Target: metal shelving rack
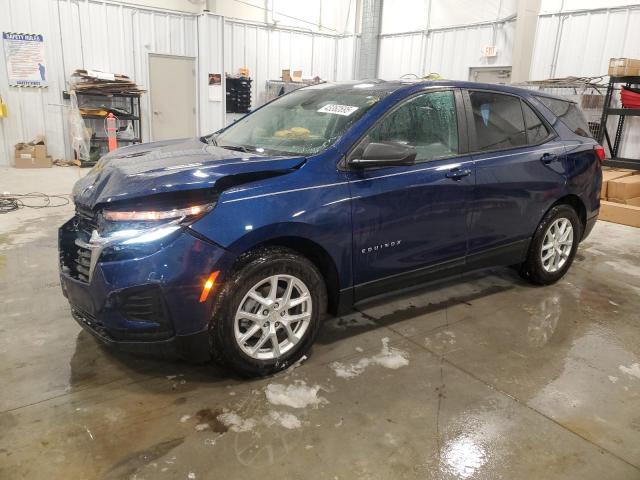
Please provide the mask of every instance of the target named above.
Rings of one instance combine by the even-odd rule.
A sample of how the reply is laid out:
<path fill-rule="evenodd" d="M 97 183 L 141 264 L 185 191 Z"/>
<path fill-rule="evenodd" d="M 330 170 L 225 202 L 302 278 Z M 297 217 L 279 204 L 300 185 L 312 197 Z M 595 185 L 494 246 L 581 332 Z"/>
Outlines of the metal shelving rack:
<path fill-rule="evenodd" d="M 612 158 L 605 161 L 605 165 L 640 170 L 640 159 L 622 158 L 618 157 L 623 134 L 625 119 L 628 116 L 640 116 L 640 108 L 612 108 L 611 104 L 614 92 L 617 84 L 624 84 L 628 87 L 635 85 L 640 85 L 640 76 L 630 76 L 616 77 L 612 76 L 609 80 L 605 97 L 600 125 L 602 126 L 597 139 L 601 145 L 605 138 Z M 613 145 L 608 132 L 606 126 L 609 115 L 619 115 Z"/>
<path fill-rule="evenodd" d="M 118 145 L 125 144 L 129 144 L 142 143 L 141 134 L 141 122 L 140 93 L 104 93 L 93 91 L 76 91 L 79 107 L 93 107 L 102 106 L 107 110 L 114 107 L 127 110 L 131 113 L 126 115 L 114 113 L 118 120 L 118 124 L 125 122 L 132 122 L 134 134 L 132 138 L 125 138 L 117 137 Z M 90 141 L 91 152 L 95 150 L 100 151 L 100 156 L 108 151 L 107 147 L 108 141 L 106 134 L 99 136 L 97 132 L 103 131 L 103 124 L 94 121 L 99 121 L 104 122 L 106 116 L 87 114 L 81 114 L 84 120 L 88 120 L 93 132 Z M 95 163 L 93 160 L 89 162 L 83 162 L 83 166 L 90 166 Z M 69 97 L 68 92 L 64 92 L 63 98 L 68 99 Z M 103 105 L 95 105 L 100 102 Z"/>

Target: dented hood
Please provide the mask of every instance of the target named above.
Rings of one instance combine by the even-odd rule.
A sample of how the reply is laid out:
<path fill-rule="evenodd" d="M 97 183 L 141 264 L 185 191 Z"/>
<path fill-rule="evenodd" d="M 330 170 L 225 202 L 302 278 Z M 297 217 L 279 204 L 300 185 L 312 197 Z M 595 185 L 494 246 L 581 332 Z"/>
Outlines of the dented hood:
<path fill-rule="evenodd" d="M 298 167 L 304 163 L 305 157 L 285 157 L 261 156 L 256 154 L 233 151 L 204 143 L 198 139 L 188 139 L 141 144 L 119 149 L 104 156 L 89 173 L 75 184 L 73 191 L 74 203 L 93 208 L 100 204 L 132 199 L 166 192 L 213 188 L 220 179 L 230 176 L 262 172 L 284 172 Z"/>

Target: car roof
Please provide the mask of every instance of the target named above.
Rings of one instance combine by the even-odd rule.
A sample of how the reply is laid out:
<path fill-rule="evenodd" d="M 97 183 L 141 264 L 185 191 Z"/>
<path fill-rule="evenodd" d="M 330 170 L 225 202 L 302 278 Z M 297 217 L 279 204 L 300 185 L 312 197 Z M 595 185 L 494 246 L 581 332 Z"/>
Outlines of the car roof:
<path fill-rule="evenodd" d="M 334 92 L 342 92 L 344 93 L 358 89 L 366 89 L 367 92 L 375 92 L 379 94 L 386 95 L 402 90 L 413 91 L 418 87 L 448 87 L 474 89 L 483 89 L 520 95 L 532 95 L 541 96 L 564 101 L 572 101 L 565 98 L 540 91 L 500 84 L 494 84 L 465 81 L 451 80 L 421 80 L 417 79 L 393 80 L 389 81 L 377 79 L 369 79 L 365 80 L 334 82 L 318 84 L 307 88 L 316 88 Z"/>

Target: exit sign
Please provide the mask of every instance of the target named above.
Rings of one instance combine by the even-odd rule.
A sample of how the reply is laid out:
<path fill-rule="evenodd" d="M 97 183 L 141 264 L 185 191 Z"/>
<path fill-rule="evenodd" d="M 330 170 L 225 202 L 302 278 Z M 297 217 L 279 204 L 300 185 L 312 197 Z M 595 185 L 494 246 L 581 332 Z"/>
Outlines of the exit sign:
<path fill-rule="evenodd" d="M 495 45 L 491 46 L 484 46 L 482 50 L 482 53 L 484 57 L 496 57 L 497 55 L 497 49 Z"/>

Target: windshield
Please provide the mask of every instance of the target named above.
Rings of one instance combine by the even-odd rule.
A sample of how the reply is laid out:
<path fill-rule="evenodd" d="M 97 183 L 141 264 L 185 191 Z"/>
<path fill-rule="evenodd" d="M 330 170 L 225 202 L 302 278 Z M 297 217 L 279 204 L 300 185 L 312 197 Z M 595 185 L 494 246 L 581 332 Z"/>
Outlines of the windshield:
<path fill-rule="evenodd" d="M 381 99 L 383 92 L 370 92 L 355 90 L 340 91 L 312 87 L 295 91 L 274 101 L 253 113 L 241 119 L 219 134 L 212 137 L 210 141 L 220 146 L 252 151 L 298 155 L 310 155 L 320 152 L 334 143 L 352 124 Z"/>

